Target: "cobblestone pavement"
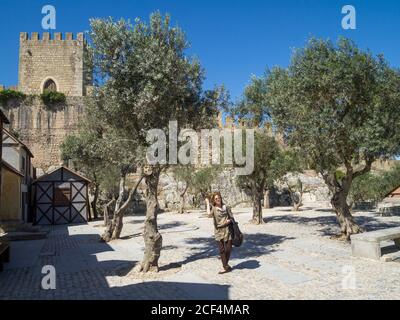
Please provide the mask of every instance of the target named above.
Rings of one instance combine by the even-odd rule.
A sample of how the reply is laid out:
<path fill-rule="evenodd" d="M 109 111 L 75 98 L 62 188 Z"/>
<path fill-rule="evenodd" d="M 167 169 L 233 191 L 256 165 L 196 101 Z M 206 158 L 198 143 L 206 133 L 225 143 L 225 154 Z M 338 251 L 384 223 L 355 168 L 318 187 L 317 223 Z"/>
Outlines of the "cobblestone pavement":
<path fill-rule="evenodd" d="M 261 226 L 249 225 L 250 209 L 235 209 L 235 214 L 245 235 L 245 242 L 241 248 L 235 248 L 232 257 L 233 273 L 218 275 L 220 263 L 214 238 L 212 221 L 197 211 L 186 215 L 167 213 L 159 215 L 159 227 L 163 237 L 163 249 L 160 261 L 161 271 L 155 275 L 139 275 L 132 270 L 143 256 L 143 216 L 126 217 L 122 238 L 109 244 L 99 243 L 99 235 L 102 231 L 101 222 L 93 222 L 87 225 L 65 226 L 52 227 L 46 240 L 14 242 L 10 245 L 12 262 L 5 265 L 5 270 L 0 275 L 0 299 L 200 299 L 400 299 L 400 261 L 378 262 L 351 257 L 350 244 L 330 239 L 338 230 L 335 216 L 326 207 L 308 208 L 299 213 L 292 213 L 289 208 L 279 208 L 263 211 L 267 224 Z M 357 221 L 368 230 L 400 226 L 400 217 L 381 217 L 372 212 L 355 212 Z M 56 270 L 56 290 L 41 290 L 43 265 L 53 265 Z"/>

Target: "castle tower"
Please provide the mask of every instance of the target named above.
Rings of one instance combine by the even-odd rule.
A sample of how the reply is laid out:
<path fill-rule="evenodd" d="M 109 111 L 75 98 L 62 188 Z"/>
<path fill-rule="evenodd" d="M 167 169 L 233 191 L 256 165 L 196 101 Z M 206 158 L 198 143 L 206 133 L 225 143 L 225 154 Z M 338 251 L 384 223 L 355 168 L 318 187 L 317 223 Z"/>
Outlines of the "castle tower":
<path fill-rule="evenodd" d="M 41 40 L 37 32 L 32 33 L 30 39 L 27 32 L 20 32 L 20 39 L 19 64 L 19 81 L 18 90 L 26 94 L 41 94 L 44 90 L 48 90 L 61 92 L 68 96 L 83 96 L 87 94 L 91 87 L 92 83 L 91 67 L 85 62 L 85 54 L 87 46 L 83 33 L 78 33 L 75 40 L 72 33 L 65 33 L 65 41 L 60 33 L 55 33 L 52 40 L 50 33 L 44 32 Z"/>

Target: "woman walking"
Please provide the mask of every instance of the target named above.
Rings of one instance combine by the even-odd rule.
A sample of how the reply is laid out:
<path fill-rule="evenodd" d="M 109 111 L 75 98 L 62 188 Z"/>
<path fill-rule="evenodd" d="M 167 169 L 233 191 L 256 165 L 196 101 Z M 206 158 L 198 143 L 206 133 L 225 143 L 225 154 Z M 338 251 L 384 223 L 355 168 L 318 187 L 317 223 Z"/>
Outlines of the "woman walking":
<path fill-rule="evenodd" d="M 224 205 L 222 199 L 221 194 L 218 192 L 213 194 L 212 199 L 212 203 L 213 207 L 211 212 L 213 217 L 215 230 L 215 238 L 218 244 L 220 254 L 223 267 L 223 270 L 218 273 L 223 274 L 232 271 L 232 267 L 228 264 L 230 258 L 232 247 L 232 232 L 230 226 L 232 222 L 230 218 L 232 215 L 230 208 Z"/>

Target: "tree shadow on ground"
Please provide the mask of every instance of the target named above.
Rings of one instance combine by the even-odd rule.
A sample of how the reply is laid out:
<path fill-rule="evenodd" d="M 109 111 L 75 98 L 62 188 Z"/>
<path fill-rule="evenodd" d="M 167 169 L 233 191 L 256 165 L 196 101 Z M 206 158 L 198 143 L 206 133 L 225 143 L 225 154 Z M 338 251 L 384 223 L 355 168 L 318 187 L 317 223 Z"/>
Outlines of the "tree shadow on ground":
<path fill-rule="evenodd" d="M 330 208 L 331 209 L 328 209 L 324 208 L 326 209 L 316 208 L 318 209 L 313 209 L 318 212 L 330 213 L 334 213 L 334 210 Z"/>
<path fill-rule="evenodd" d="M 293 214 L 288 215 L 283 215 L 268 217 L 263 220 L 267 223 L 279 222 L 284 223 L 292 223 L 320 227 L 317 231 L 321 233 L 322 236 L 332 236 L 337 235 L 340 231 L 339 223 L 335 214 L 322 216 L 312 217 L 306 217 Z M 400 223 L 382 221 L 382 219 L 371 216 L 362 215 L 362 213 L 358 212 L 356 213 L 358 214 L 353 216 L 357 224 L 361 226 L 364 230 L 368 231 L 372 231 L 389 228 L 398 227 Z"/>
<path fill-rule="evenodd" d="M 129 240 L 134 238 L 141 237 L 142 235 L 142 233 L 136 233 L 134 234 L 128 235 L 120 237 L 119 240 Z"/>
<path fill-rule="evenodd" d="M 314 209 L 313 207 L 306 207 L 302 206 L 298 211 L 294 211 L 293 208 L 293 207 L 280 206 L 282 207 L 277 206 L 270 209 L 279 209 L 279 212 L 292 212 L 294 214 L 304 212 L 311 210 L 315 210 Z"/>
<path fill-rule="evenodd" d="M 163 231 L 165 232 L 170 229 L 182 227 L 187 226 L 188 224 L 183 222 L 177 221 L 173 222 L 167 223 L 164 224 L 161 224 L 157 227 L 161 234 Z M 128 240 L 134 238 L 140 237 L 142 236 L 142 232 L 133 234 L 129 235 L 126 235 L 119 238 L 119 240 Z M 173 232 L 173 230 L 169 231 L 172 232 Z M 177 232 L 180 230 L 176 231 Z"/>
<path fill-rule="evenodd" d="M 148 281 L 124 285 L 117 285 L 112 286 L 107 278 L 112 277 L 124 277 L 138 262 L 120 255 L 120 261 L 110 254 L 115 251 L 109 244 L 99 242 L 99 234 L 77 234 L 69 235 L 67 227 L 57 227 L 45 240 L 13 242 L 11 244 L 11 261 L 0 275 L 0 300 L 5 299 L 50 300 L 54 299 L 63 300 L 86 300 L 90 299 L 111 300 L 168 300 L 175 299 L 179 300 L 192 299 L 204 300 L 215 299 L 227 300 L 229 296 L 229 286 L 206 283 L 193 283 L 189 281 Z M 40 272 L 45 265 L 53 265 L 57 273 L 57 290 L 42 290 L 41 285 L 44 275 Z M 18 275 L 18 282 L 14 279 Z"/>
<path fill-rule="evenodd" d="M 275 252 L 278 245 L 287 240 L 292 240 L 296 238 L 259 233 L 253 234 L 245 235 L 245 239 L 241 247 L 232 249 L 231 259 L 246 259 L 256 257 L 274 252 Z M 170 264 L 163 267 L 165 270 L 174 267 L 178 264 L 181 266 L 192 262 L 213 257 L 219 257 L 219 251 L 217 241 L 212 237 L 199 237 L 197 238 L 191 238 L 186 240 L 185 243 L 192 247 L 189 249 L 190 253 L 186 258 L 181 261 Z"/>
<path fill-rule="evenodd" d="M 174 221 L 176 222 L 172 222 L 161 224 L 159 224 L 158 229 L 159 231 L 164 230 L 171 229 L 184 226 L 186 226 L 189 224 L 179 221 Z"/>
<path fill-rule="evenodd" d="M 145 219 L 144 218 L 142 219 L 137 219 L 130 221 L 126 222 L 126 224 L 140 224 L 144 223 Z"/>
<path fill-rule="evenodd" d="M 115 288 L 110 288 L 110 295 L 114 297 L 106 299 L 115 300 L 125 299 L 134 300 L 212 300 L 229 300 L 229 291 L 230 285 L 223 285 L 208 283 L 173 282 L 171 281 L 147 281 L 141 283 Z M 149 310 L 150 315 L 151 310 Z"/>
<path fill-rule="evenodd" d="M 164 246 L 162 249 L 163 251 L 172 250 L 178 249 L 178 247 L 173 245 L 168 245 L 170 246 Z"/>

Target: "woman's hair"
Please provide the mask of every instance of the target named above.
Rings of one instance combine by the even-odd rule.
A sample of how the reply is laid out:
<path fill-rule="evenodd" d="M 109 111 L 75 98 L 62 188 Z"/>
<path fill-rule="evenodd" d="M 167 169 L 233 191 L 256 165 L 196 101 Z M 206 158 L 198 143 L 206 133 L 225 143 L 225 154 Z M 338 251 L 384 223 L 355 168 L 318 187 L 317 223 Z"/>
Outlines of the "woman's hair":
<path fill-rule="evenodd" d="M 222 197 L 220 192 L 214 192 L 211 197 L 211 202 L 214 207 L 216 205 L 215 201 L 215 197 L 218 196 L 221 198 L 221 205 L 223 205 Z"/>

